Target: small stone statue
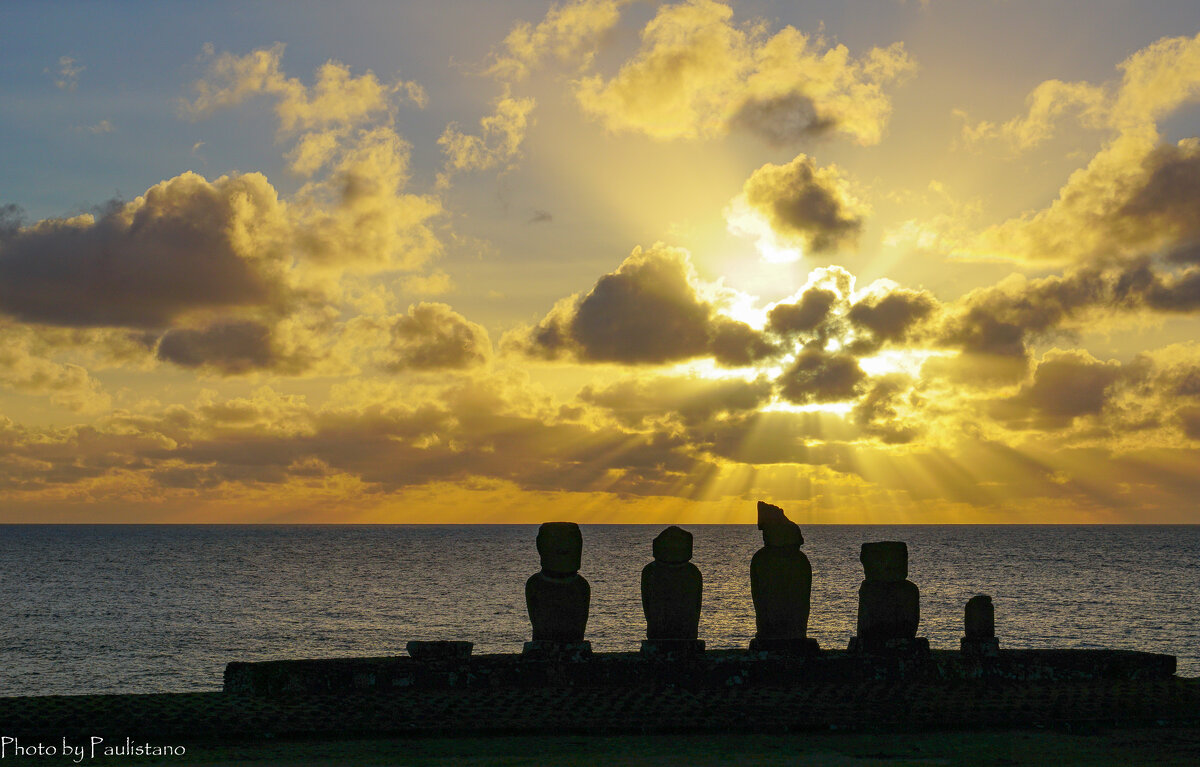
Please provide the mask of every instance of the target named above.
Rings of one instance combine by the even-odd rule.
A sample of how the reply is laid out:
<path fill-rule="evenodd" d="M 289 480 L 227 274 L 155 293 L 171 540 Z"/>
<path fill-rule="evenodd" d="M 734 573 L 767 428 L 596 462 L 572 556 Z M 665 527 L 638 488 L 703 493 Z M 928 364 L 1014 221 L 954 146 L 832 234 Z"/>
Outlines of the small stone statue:
<path fill-rule="evenodd" d="M 526 649 L 546 649 L 540 643 L 569 644 L 582 644 L 587 621 L 590 599 L 590 585 L 578 572 L 581 564 L 582 538 L 578 525 L 570 522 L 548 522 L 540 526 L 536 541 L 542 569 L 527 580 L 525 590 L 527 607 L 532 627 L 532 643 L 527 644 Z"/>
<path fill-rule="evenodd" d="M 908 570 L 907 545 L 903 542 L 886 541 L 862 544 L 860 557 L 866 576 L 860 587 L 857 635 L 851 642 L 851 649 L 866 652 L 919 650 L 918 644 L 927 647 L 927 640 L 916 640 L 916 633 L 919 622 L 919 591 L 916 585 L 907 580 Z"/>
<path fill-rule="evenodd" d="M 751 651 L 811 652 L 817 649 L 815 642 L 806 638 L 810 607 L 812 569 L 807 557 L 800 549 L 803 539 L 800 529 L 779 507 L 759 501 L 758 506 L 758 528 L 762 531 L 764 547 L 757 551 L 751 560 L 751 590 L 756 616 L 757 633 L 751 644 Z"/>
<path fill-rule="evenodd" d="M 965 634 L 960 643 L 961 651 L 965 654 L 981 657 L 997 657 L 999 648 L 998 640 L 995 635 L 995 615 L 993 602 L 990 596 L 981 594 L 972 597 L 966 604 L 964 615 Z"/>
<path fill-rule="evenodd" d="M 645 566 L 641 574 L 641 592 L 643 608 L 647 623 L 647 642 L 643 642 L 643 654 L 695 653 L 703 650 L 703 643 L 697 639 L 702 597 L 702 577 L 698 568 L 690 562 L 693 548 L 693 535 L 675 525 L 662 531 L 654 540 L 652 548 L 654 560 Z"/>

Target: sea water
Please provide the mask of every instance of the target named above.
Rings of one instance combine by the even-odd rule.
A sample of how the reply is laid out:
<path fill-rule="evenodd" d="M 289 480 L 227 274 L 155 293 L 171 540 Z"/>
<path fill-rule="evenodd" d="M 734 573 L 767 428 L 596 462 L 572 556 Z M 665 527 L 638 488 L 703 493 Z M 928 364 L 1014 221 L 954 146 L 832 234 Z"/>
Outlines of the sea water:
<path fill-rule="evenodd" d="M 474 641 L 476 653 L 517 652 L 530 634 L 522 586 L 538 566 L 534 526 L 128 526 L 0 525 L 0 695 L 173 692 L 219 689 L 226 662 L 321 657 L 403 655 L 409 640 L 456 639 Z M 804 549 L 814 568 L 809 634 L 825 648 L 844 648 L 855 628 L 860 543 L 879 540 L 907 541 L 910 578 L 921 590 L 919 635 L 928 637 L 933 648 L 958 649 L 964 604 L 975 593 L 992 595 L 1001 648 L 1120 648 L 1174 654 L 1182 676 L 1200 676 L 1200 526 L 804 526 Z M 587 636 L 596 651 L 634 651 L 645 634 L 638 587 L 641 568 L 651 560 L 651 543 L 662 525 L 583 525 L 583 573 L 593 589 Z M 705 578 L 700 636 L 712 648 L 746 647 L 755 630 L 748 566 L 762 539 L 754 525 L 688 525 L 695 537 L 693 560 Z"/>

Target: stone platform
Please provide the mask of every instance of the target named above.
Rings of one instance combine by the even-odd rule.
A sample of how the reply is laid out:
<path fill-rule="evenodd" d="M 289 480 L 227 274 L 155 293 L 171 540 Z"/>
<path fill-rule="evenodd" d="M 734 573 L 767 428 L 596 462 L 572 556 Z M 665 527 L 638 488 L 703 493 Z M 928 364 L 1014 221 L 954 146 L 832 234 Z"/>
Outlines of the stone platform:
<path fill-rule="evenodd" d="M 617 687 L 455 688 L 412 690 L 406 694 L 369 692 L 273 697 L 216 692 L 177 694 L 60 696 L 0 698 L 0 733 L 34 741 L 85 740 L 96 735 L 116 744 L 128 738 L 159 743 L 264 742 L 325 737 L 515 735 L 698 733 L 765 733 L 851 731 L 898 731 L 1032 727 L 1079 728 L 1200 726 L 1200 680 L 1171 678 L 1150 680 L 919 682 L 816 683 L 803 685 L 738 684 L 704 689 L 645 685 Z"/>
<path fill-rule="evenodd" d="M 713 650 L 692 656 L 662 659 L 638 653 L 595 653 L 566 660 L 498 654 L 418 660 L 410 657 L 351 658 L 229 663 L 224 674 L 225 692 L 269 698 L 287 698 L 314 695 L 440 691 L 514 691 L 599 688 L 637 690 L 671 687 L 696 691 L 762 687 L 802 688 L 817 685 L 855 685 L 867 682 L 910 683 L 968 682 L 975 680 L 1019 682 L 1069 682 L 1171 679 L 1175 670 L 1175 656 L 1116 650 L 1001 650 L 993 657 L 979 657 L 952 651 L 935 651 L 916 654 L 873 655 L 834 651 L 792 655 L 736 650 Z"/>

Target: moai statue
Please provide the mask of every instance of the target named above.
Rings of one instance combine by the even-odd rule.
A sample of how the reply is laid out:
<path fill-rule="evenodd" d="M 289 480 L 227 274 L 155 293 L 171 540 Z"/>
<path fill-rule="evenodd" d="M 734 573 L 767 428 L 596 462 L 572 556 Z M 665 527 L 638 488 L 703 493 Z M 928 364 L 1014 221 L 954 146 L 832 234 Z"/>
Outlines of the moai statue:
<path fill-rule="evenodd" d="M 548 522 L 540 526 L 536 541 L 542 569 L 529 578 L 525 587 L 526 603 L 532 627 L 532 642 L 526 643 L 524 652 L 528 655 L 587 653 L 591 647 L 583 639 L 587 621 L 590 599 L 590 585 L 578 572 L 581 564 L 582 538 L 578 525 L 570 522 Z"/>
<path fill-rule="evenodd" d="M 675 525 L 662 531 L 654 540 L 652 548 L 654 560 L 645 566 L 641 574 L 641 592 L 643 608 L 647 623 L 647 641 L 642 643 L 642 654 L 649 656 L 670 656 L 698 654 L 703 651 L 704 643 L 697 639 L 702 597 L 702 577 L 698 568 L 690 562 L 693 548 L 693 535 Z"/>
<path fill-rule="evenodd" d="M 993 602 L 990 596 L 981 594 L 972 597 L 966 604 L 964 616 L 965 634 L 960 643 L 961 653 L 978 657 L 998 657 L 999 645 L 995 633 L 995 615 Z"/>
<path fill-rule="evenodd" d="M 862 544 L 860 557 L 866 576 L 859 589 L 859 608 L 857 624 L 857 636 L 851 640 L 850 650 L 864 652 L 917 652 L 928 648 L 928 640 L 915 638 L 919 620 L 919 591 L 916 585 L 906 579 L 908 574 L 907 545 L 903 542 L 886 541 Z"/>
<path fill-rule="evenodd" d="M 753 651 L 811 653 L 819 649 L 814 641 L 806 637 L 810 608 L 812 570 L 808 559 L 800 549 L 803 539 L 800 528 L 786 517 L 781 508 L 759 501 L 758 506 L 758 528 L 762 531 L 764 547 L 755 553 L 751 562 L 751 590 L 756 616 L 757 632 L 749 647 Z"/>

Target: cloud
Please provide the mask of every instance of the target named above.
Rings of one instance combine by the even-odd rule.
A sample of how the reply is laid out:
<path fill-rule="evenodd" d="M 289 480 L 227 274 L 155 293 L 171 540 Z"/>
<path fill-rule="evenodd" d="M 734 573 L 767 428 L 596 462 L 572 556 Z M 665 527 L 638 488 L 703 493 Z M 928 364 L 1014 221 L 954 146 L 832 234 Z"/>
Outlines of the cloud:
<path fill-rule="evenodd" d="M 912 390 L 913 380 L 904 374 L 888 374 L 872 379 L 869 388 L 858 401 L 851 412 L 851 419 L 863 428 L 865 432 L 878 438 L 886 444 L 904 444 L 912 442 L 922 434 L 923 430 L 919 416 L 920 400 Z M 906 421 L 901 409 L 907 409 L 909 417 Z"/>
<path fill-rule="evenodd" d="M 437 141 L 445 157 L 445 167 L 438 177 L 438 188 L 447 188 L 456 173 L 484 170 L 497 167 L 510 168 L 520 156 L 521 146 L 533 119 L 531 115 L 536 106 L 535 98 L 513 96 L 514 84 L 523 80 L 549 56 L 565 64 L 575 63 L 581 68 L 589 66 L 603 36 L 619 22 L 621 7 L 631 0 L 578 0 L 562 5 L 552 5 L 542 20 L 535 26 L 522 21 L 512 28 L 498 51 L 494 51 L 484 72 L 502 83 L 502 94 L 495 100 L 491 114 L 481 118 L 478 133 L 467 133 L 454 121 L 447 125 Z"/>
<path fill-rule="evenodd" d="M 726 364 L 740 365 L 774 349 L 769 343 L 756 339 L 753 329 L 717 315 L 713 303 L 700 297 L 701 286 L 686 251 L 658 243 L 647 251 L 638 246 L 616 271 L 601 277 L 589 293 L 562 300 L 537 326 L 510 335 L 505 345 L 551 360 L 568 354 L 582 362 L 613 362 L 627 364 L 659 364 L 715 354 Z"/>
<path fill-rule="evenodd" d="M 1065 351 L 1054 349 L 1047 352 L 1034 370 L 1032 380 L 1023 385 L 1015 396 L 994 403 L 991 412 L 993 417 L 1006 423 L 1009 428 L 1026 428 L 1049 430 L 1064 428 L 1080 417 L 1100 414 L 1107 402 L 1111 388 L 1120 376 L 1121 368 L 1116 361 L 1101 362 L 1084 351 Z"/>
<path fill-rule="evenodd" d="M 13 203 L 0 205 L 0 244 L 9 239 L 17 235 L 23 225 L 25 219 L 24 212 L 21 207 Z"/>
<path fill-rule="evenodd" d="M 734 26 L 730 6 L 708 0 L 663 5 L 641 32 L 641 48 L 610 80 L 594 74 L 578 81 L 577 97 L 582 108 L 612 131 L 635 131 L 659 140 L 709 138 L 724 135 L 733 127 L 748 129 L 774 143 L 791 144 L 817 133 L 841 132 L 866 145 L 880 141 L 891 107 L 883 88 L 914 69 L 901 44 L 871 50 L 855 60 L 843 45 L 831 47 L 789 26 L 769 37 L 762 25 Z"/>
<path fill-rule="evenodd" d="M 273 47 L 258 49 L 242 56 L 227 52 L 211 57 L 204 76 L 193 83 L 193 99 L 180 102 L 180 112 L 191 119 L 205 118 L 219 110 L 233 107 L 259 95 L 273 95 L 281 132 L 290 132 L 353 126 L 389 109 L 389 99 L 397 92 L 401 92 L 420 103 L 423 92 L 418 84 L 401 81 L 386 86 L 369 70 L 355 78 L 346 65 L 336 60 L 328 60 L 316 70 L 314 85 L 310 88 L 296 78 L 287 77 L 280 67 L 285 45 L 277 42 Z"/>
<path fill-rule="evenodd" d="M 760 251 L 768 261 L 794 261 L 805 253 L 815 255 L 835 252 L 854 245 L 862 228 L 866 207 L 854 197 L 845 178 L 834 165 L 819 169 L 809 156 L 801 154 L 785 165 L 766 164 L 754 171 L 744 184 L 741 194 L 731 201 L 724 213 L 731 233 L 755 237 Z"/>
<path fill-rule="evenodd" d="M 1141 237 L 1148 241 L 1166 235 L 1176 252 L 1183 248 L 1195 249 L 1200 239 L 1200 216 L 1195 215 L 1200 203 L 1200 139 L 1183 139 L 1176 145 L 1160 145 L 1143 160 L 1144 182 L 1135 188 L 1116 211 L 1111 226 L 1115 229 L 1126 231 L 1137 226 L 1142 229 Z"/>
<path fill-rule="evenodd" d="M 325 178 L 304 185 L 289 202 L 296 246 L 308 265 L 334 275 L 341 273 L 369 274 L 392 271 L 417 271 L 442 252 L 442 246 L 430 223 L 443 212 L 437 197 L 403 192 L 408 180 L 411 146 L 386 125 L 360 129 L 339 150 L 339 155 Z"/>
<path fill-rule="evenodd" d="M 603 36 L 619 22 L 621 8 L 631 0 L 577 0 L 563 5 L 553 5 L 542 20 L 535 26 L 527 22 L 517 23 L 506 37 L 501 50 L 493 53 L 487 72 L 501 81 L 514 82 L 525 79 L 548 54 L 563 63 L 575 63 L 581 68 L 589 65 Z"/>
<path fill-rule="evenodd" d="M 510 163 L 519 156 L 520 147 L 530 122 L 530 114 L 536 105 L 534 98 L 516 98 L 506 94 L 495 102 L 493 113 L 480 120 L 480 131 L 479 135 L 464 133 L 456 123 L 449 123 L 437 141 L 446 158 L 446 169 L 438 181 L 444 187 L 452 174 L 461 171 L 482 170 Z"/>
<path fill-rule="evenodd" d="M 775 97 L 745 101 L 729 121 L 729 128 L 746 130 L 757 134 L 771 145 L 781 147 L 792 146 L 804 139 L 824 136 L 837 127 L 837 121 L 833 118 L 819 114 L 811 98 L 799 93 L 789 93 Z"/>
<path fill-rule="evenodd" d="M 282 43 L 241 56 L 225 52 L 211 58 L 205 76 L 193 84 L 194 99 L 181 103 L 181 112 L 197 120 L 261 94 L 273 96 L 281 134 L 295 142 L 286 154 L 292 170 L 305 177 L 325 170 L 325 175 L 303 185 L 288 202 L 294 243 L 308 265 L 333 273 L 348 272 L 366 274 L 396 270 L 415 271 L 441 252 L 441 245 L 428 223 L 443 211 L 437 197 L 403 192 L 410 175 L 411 145 L 393 128 L 393 98 L 422 96 L 417 85 L 403 80 L 385 86 L 370 70 L 357 77 L 343 64 L 332 59 L 318 68 L 311 88 L 281 70 Z"/>
<path fill-rule="evenodd" d="M 804 348 L 795 358 L 778 380 L 780 394 L 788 401 L 798 404 L 841 402 L 857 398 L 861 392 L 861 386 L 867 377 L 854 356 L 846 353 L 830 352 L 820 348 Z"/>
<path fill-rule="evenodd" d="M 453 280 L 448 273 L 439 269 L 427 275 L 417 275 L 404 278 L 400 284 L 400 288 L 403 292 L 415 295 L 428 296 L 442 295 L 451 292 L 455 287 Z"/>
<path fill-rule="evenodd" d="M 406 148 L 390 132 L 366 133 L 344 154 L 328 179 L 307 184 L 289 201 L 283 201 L 262 174 L 226 175 L 211 182 L 190 172 L 158 184 L 130 203 L 114 203 L 100 213 L 20 225 L 13 214 L 0 232 L 0 312 L 24 322 L 75 328 L 128 328 L 164 332 L 157 359 L 219 375 L 238 375 L 258 370 L 291 375 L 310 371 L 316 363 L 330 357 L 330 343 L 337 337 L 332 322 L 345 277 L 391 271 L 416 271 L 441 248 L 425 221 L 439 210 L 435 202 L 396 191 L 405 174 Z M 449 285 L 435 273 L 418 286 L 432 289 Z"/>
<path fill-rule="evenodd" d="M 1045 338 L 1105 319 L 1134 316 L 1147 310 L 1165 313 L 1190 313 L 1200 309 L 1200 269 L 1190 266 L 1178 271 L 1157 270 L 1148 259 L 1105 268 L 1090 266 L 1033 280 L 1015 274 L 995 285 L 971 291 L 948 307 L 939 330 L 939 342 L 972 351 L 1022 356 L 1029 339 Z"/>
<path fill-rule="evenodd" d="M 390 340 L 387 349 L 377 361 L 381 368 L 390 372 L 405 370 L 461 370 L 486 363 L 491 357 L 491 344 L 485 329 L 479 325 L 469 321 L 446 304 L 436 303 L 421 303 L 409 307 L 407 314 L 392 318 L 388 329 Z"/>
<path fill-rule="evenodd" d="M 1108 267 L 1088 266 L 1033 280 L 1015 274 L 994 285 L 972 291 L 953 302 L 939 306 L 920 326 L 920 336 L 935 347 L 960 349 L 959 357 L 930 359 L 925 363 L 925 374 L 977 385 L 997 385 L 1017 383 L 1025 377 L 1030 363 L 1030 347 L 1033 342 L 1074 337 L 1083 331 L 1127 323 L 1150 313 L 1189 314 L 1200 310 L 1200 269 L 1190 266 L 1178 271 L 1157 270 L 1148 259 Z"/>
<path fill-rule="evenodd" d="M 77 413 L 100 412 L 110 406 L 111 398 L 85 368 L 77 364 L 52 359 L 53 351 L 39 338 L 33 328 L 5 321 L 0 326 L 5 341 L 0 347 L 0 386 L 25 394 L 47 396 L 52 403 Z"/>
<path fill-rule="evenodd" d="M 1200 35 L 1193 37 L 1162 38 L 1133 54 L 1118 65 L 1124 73 L 1120 81 L 1096 85 L 1085 82 L 1064 82 L 1053 78 L 1041 83 L 1027 96 L 1027 112 L 1000 125 L 987 121 L 964 125 L 963 136 L 970 143 L 997 138 L 1007 140 L 1018 150 L 1027 150 L 1052 137 L 1057 121 L 1070 112 L 1077 111 L 1084 126 L 1095 129 L 1108 128 L 1121 135 L 1153 133 L 1158 120 L 1200 96 Z"/>
<path fill-rule="evenodd" d="M 1052 275 L 1041 279 L 1029 280 L 1019 275 L 1013 275 L 995 285 L 971 291 L 955 303 L 955 311 L 948 316 L 942 332 L 944 341 L 962 347 L 965 351 L 1000 354 L 1007 356 L 1025 356 L 1026 339 L 1051 332 L 1093 308 L 1116 305 L 1113 280 L 1099 269 L 1084 269 L 1061 275 Z"/>
<path fill-rule="evenodd" d="M 831 311 L 840 298 L 839 294 L 833 290 L 818 287 L 814 287 L 803 291 L 798 300 L 792 303 L 780 303 L 769 309 L 767 327 L 772 331 L 781 335 L 812 332 L 822 326 L 831 315 Z"/>
<path fill-rule="evenodd" d="M 1001 124 L 983 120 L 974 125 L 964 121 L 962 137 L 968 144 L 974 146 L 986 141 L 999 139 L 1007 142 L 1017 151 L 1026 151 L 1053 137 L 1057 122 L 1063 115 L 1077 110 L 1084 123 L 1090 127 L 1100 127 L 1104 121 L 1109 97 L 1104 88 L 1084 82 L 1069 82 L 1053 79 L 1042 82 L 1026 97 L 1027 111 L 1025 115 L 1012 118 Z M 963 111 L 955 113 L 966 121 L 967 117 Z"/>
<path fill-rule="evenodd" d="M 718 365 L 726 367 L 748 367 L 767 359 L 775 357 L 782 353 L 783 349 L 763 334 L 746 323 L 715 315 L 709 327 L 709 352 Z"/>
<path fill-rule="evenodd" d="M 735 379 L 726 380 L 660 376 L 649 378 L 631 378 L 603 387 L 585 386 L 578 396 L 581 401 L 604 409 L 622 425 L 631 428 L 644 428 L 653 424 L 675 421 L 688 425 L 703 423 L 717 416 L 756 411 L 771 398 L 771 384 L 765 377 L 750 381 Z"/>
<path fill-rule="evenodd" d="M 342 373 L 357 369 L 352 355 L 365 350 L 341 337 L 347 329 L 338 316 L 361 281 L 384 272 L 421 272 L 443 247 L 432 226 L 442 207 L 437 197 L 407 193 L 411 147 L 392 127 L 393 100 L 423 95 L 412 83 L 382 84 L 371 72 L 355 77 L 346 66 L 332 60 L 319 68 L 311 88 L 280 69 L 281 45 L 247 54 L 212 56 L 206 75 L 194 85 L 194 97 L 180 108 L 198 118 L 264 93 L 274 97 L 281 138 L 294 142 L 287 154 L 294 170 L 309 178 L 285 201 L 261 173 L 232 174 L 210 181 L 190 171 L 155 185 L 131 203 L 115 202 L 92 214 L 26 224 L 13 212 L 0 227 L 0 313 L 25 322 L 68 328 L 134 329 L 151 335 L 138 349 L 144 361 L 155 359 L 210 375 Z M 447 289 L 449 279 L 417 273 L 408 276 L 427 281 L 419 287 Z M 88 347 L 82 336 L 73 354 Z"/>
<path fill-rule="evenodd" d="M 1050 207 L 1026 217 L 1009 220 L 982 231 L 969 247 L 976 253 L 1036 262 L 1096 262 L 1172 251 L 1192 245 L 1200 231 L 1189 211 L 1198 201 L 1196 185 L 1187 183 L 1187 173 L 1194 172 L 1200 147 L 1196 139 L 1184 139 L 1176 145 L 1160 145 L 1152 138 L 1138 135 L 1118 137 L 1095 156 L 1089 165 L 1073 174 Z"/>
<path fill-rule="evenodd" d="M 839 265 L 812 269 L 805 284 L 794 295 L 771 306 L 767 311 L 765 330 L 788 340 L 800 339 L 807 345 L 825 345 L 831 338 L 843 343 L 850 340 L 843 319 L 849 308 L 854 291 L 855 277 Z"/>
<path fill-rule="evenodd" d="M 1002 258 L 1041 263 L 1101 262 L 1117 258 L 1134 258 L 1189 246 L 1197 237 L 1196 217 L 1187 213 L 1196 203 L 1196 185 L 1187 183 L 1200 148 L 1195 138 L 1186 138 L 1174 145 L 1162 143 L 1157 123 L 1183 106 L 1200 99 L 1200 37 L 1163 38 L 1132 55 L 1119 65 L 1124 74 L 1120 82 L 1094 86 L 1047 81 L 1033 91 L 1029 116 L 1006 123 L 1018 144 L 1034 145 L 1048 136 L 1055 116 L 1082 105 L 1087 124 L 1109 130 L 1110 138 L 1086 166 L 1072 173 L 1053 202 L 1044 209 L 1014 217 L 974 235 L 957 236 L 952 233 L 931 233 L 930 239 L 939 240 L 954 254 L 971 257 Z"/>
<path fill-rule="evenodd" d="M 94 135 L 100 135 L 114 132 L 115 128 L 109 120 L 105 119 L 95 124 L 86 126 L 78 126 L 74 129 L 79 132 L 85 132 Z"/>
<path fill-rule="evenodd" d="M 1200 407 L 1193 406 L 1189 406 L 1180 409 L 1177 414 L 1182 431 L 1189 439 L 1200 441 Z"/>
<path fill-rule="evenodd" d="M 61 56 L 58 62 L 58 69 L 56 73 L 55 86 L 62 90 L 73 92 L 77 89 L 79 77 L 86 68 L 71 56 Z"/>
<path fill-rule="evenodd" d="M 288 222 L 285 208 L 264 176 L 256 173 L 222 177 L 211 183 L 190 171 L 157 185 L 130 203 L 115 204 L 99 215 L 86 214 L 69 219 L 49 219 L 24 227 L 0 241 L 0 311 L 21 320 L 59 325 L 87 326 L 164 327 L 191 312 L 261 305 L 284 308 L 293 294 L 285 276 L 291 260 L 286 245 Z"/>
<path fill-rule="evenodd" d="M 900 342 L 908 339 L 919 325 L 934 316 L 940 307 L 940 303 L 930 292 L 905 289 L 896 287 L 882 293 L 870 294 L 852 305 L 845 316 L 853 326 L 868 331 L 876 342 Z"/>
<path fill-rule="evenodd" d="M 211 368 L 222 374 L 236 374 L 273 367 L 275 356 L 271 348 L 270 327 L 254 321 L 222 321 L 201 329 L 184 328 L 172 329 L 163 335 L 157 349 L 157 358 L 188 368 Z"/>
<path fill-rule="evenodd" d="M 547 352 L 558 352 L 557 346 L 567 346 L 582 360 L 633 363 L 660 363 L 704 355 L 708 347 L 708 329 L 713 307 L 699 299 L 695 286 L 697 278 L 685 251 L 658 244 L 649 250 L 635 249 L 616 271 L 601 278 L 589 293 L 572 304 L 559 307 L 534 329 L 531 338 L 535 346 Z"/>

